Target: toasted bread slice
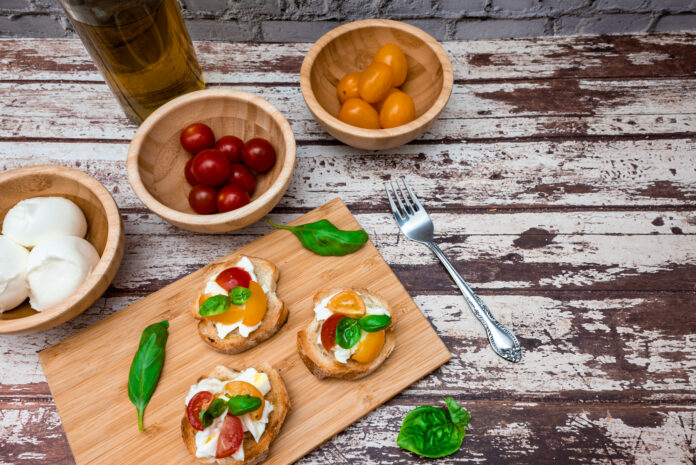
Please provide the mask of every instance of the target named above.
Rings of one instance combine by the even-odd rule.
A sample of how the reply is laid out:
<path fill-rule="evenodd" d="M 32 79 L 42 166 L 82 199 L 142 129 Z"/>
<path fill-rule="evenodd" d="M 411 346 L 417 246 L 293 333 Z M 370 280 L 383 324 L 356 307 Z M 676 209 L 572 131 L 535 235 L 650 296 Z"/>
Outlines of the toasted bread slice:
<path fill-rule="evenodd" d="M 277 435 L 290 409 L 291 405 L 286 388 L 281 376 L 269 363 L 262 362 L 253 367 L 258 371 L 267 373 L 272 390 L 264 397 L 273 404 L 274 410 L 269 414 L 267 426 L 258 443 L 254 439 L 250 432 L 245 432 L 243 443 L 245 460 L 241 461 L 229 457 L 221 459 L 195 457 L 196 451 L 195 437 L 196 431 L 189 423 L 186 411 L 181 419 L 181 434 L 187 448 L 193 457 L 200 463 L 224 465 L 253 465 L 262 462 L 267 456 L 271 443 Z M 240 372 L 223 366 L 218 366 L 206 377 L 215 378 L 223 381 L 236 377 Z M 199 381 L 205 377 L 200 377 Z"/>
<path fill-rule="evenodd" d="M 382 350 L 376 359 L 369 363 L 363 364 L 350 359 L 344 364 L 337 361 L 332 353 L 326 350 L 323 345 L 317 342 L 320 336 L 323 321 L 313 319 L 307 327 L 297 333 L 297 347 L 299 355 L 312 374 L 320 379 L 331 377 L 352 380 L 363 378 L 374 371 L 389 357 L 395 346 L 395 340 L 392 329 L 395 323 L 395 313 L 393 309 L 384 299 L 364 289 L 329 289 L 318 292 L 314 297 L 313 307 L 320 303 L 323 299 L 338 291 L 349 290 L 360 293 L 366 303 L 373 302 L 389 311 L 392 321 L 389 327 L 385 329 L 385 341 Z"/>
<path fill-rule="evenodd" d="M 254 266 L 254 272 L 258 281 L 261 286 L 267 286 L 269 290 L 266 294 L 267 300 L 267 309 L 260 326 L 246 337 L 241 336 L 238 330 L 234 330 L 224 338 L 219 337 L 216 329 L 215 322 L 202 318 L 198 313 L 199 307 L 198 302 L 205 289 L 205 284 L 211 275 L 215 275 L 227 268 L 235 266 L 242 257 L 241 254 L 213 267 L 206 276 L 206 280 L 192 304 L 192 315 L 199 320 L 198 331 L 203 341 L 217 351 L 229 354 L 236 354 L 247 350 L 272 337 L 287 321 L 288 311 L 282 300 L 276 295 L 277 282 L 279 278 L 278 268 L 271 262 L 260 258 L 248 257 Z"/>

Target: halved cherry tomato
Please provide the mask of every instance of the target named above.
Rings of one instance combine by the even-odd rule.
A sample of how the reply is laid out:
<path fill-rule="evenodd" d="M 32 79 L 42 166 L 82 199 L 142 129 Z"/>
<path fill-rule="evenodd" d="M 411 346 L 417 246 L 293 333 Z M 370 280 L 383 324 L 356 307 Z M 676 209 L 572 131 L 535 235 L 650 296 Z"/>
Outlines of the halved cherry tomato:
<path fill-rule="evenodd" d="M 354 98 L 358 98 L 359 94 L 358 89 L 361 72 L 350 72 L 344 76 L 338 83 L 336 88 L 338 97 L 341 103 L 343 103 L 349 99 Z"/>
<path fill-rule="evenodd" d="M 233 163 L 231 166 L 231 174 L 229 179 L 229 183 L 236 183 L 243 187 L 250 195 L 253 193 L 256 185 L 256 179 L 254 175 L 249 168 L 244 165 L 240 163 Z"/>
<path fill-rule="evenodd" d="M 405 82 L 407 74 L 407 60 L 401 48 L 391 42 L 381 47 L 376 53 L 373 59 L 373 62 L 380 62 L 390 66 L 393 72 L 392 83 L 391 82 L 392 87 L 396 87 L 400 86 Z"/>
<path fill-rule="evenodd" d="M 266 296 L 261 286 L 258 283 L 251 281 L 249 287 L 251 291 L 251 296 L 245 303 L 243 307 L 244 309 L 243 319 L 242 323 L 247 326 L 254 326 L 260 322 L 265 315 L 267 308 L 267 303 Z"/>
<path fill-rule="evenodd" d="M 404 92 L 395 92 L 386 99 L 380 112 L 380 123 L 383 128 L 391 128 L 407 124 L 415 119 L 415 105 L 412 98 Z"/>
<path fill-rule="evenodd" d="M 191 189 L 188 199 L 191 207 L 197 214 L 211 214 L 217 212 L 216 200 L 217 192 L 216 188 L 198 184 Z"/>
<path fill-rule="evenodd" d="M 218 323 L 225 325 L 232 325 L 238 322 L 243 319 L 244 313 L 244 308 L 232 304 L 229 309 L 219 314 L 203 317 L 206 319 Z M 200 308 L 203 304 L 208 298 L 212 297 L 212 295 L 201 295 L 198 303 Z"/>
<path fill-rule="evenodd" d="M 339 314 L 333 314 L 326 320 L 324 322 L 321 329 L 321 338 L 322 344 L 327 351 L 331 350 L 335 344 L 336 332 L 336 328 L 338 323 L 341 319 L 345 318 L 345 315 Z"/>
<path fill-rule="evenodd" d="M 221 152 L 215 149 L 207 149 L 200 152 L 193 158 L 192 171 L 198 181 L 202 184 L 213 187 L 223 185 L 228 181 L 230 174 L 230 163 L 226 156 Z"/>
<path fill-rule="evenodd" d="M 238 450 L 242 445 L 244 432 L 243 431 L 242 423 L 238 417 L 233 415 L 227 415 L 220 430 L 216 451 L 216 458 L 220 459 L 228 457 L 238 451 Z"/>
<path fill-rule="evenodd" d="M 378 113 L 380 112 L 383 106 L 385 101 L 394 93 L 398 92 L 402 92 L 400 90 L 395 88 L 391 88 L 383 99 L 378 102 L 372 104 Z"/>
<path fill-rule="evenodd" d="M 231 136 L 227 135 L 220 138 L 215 145 L 215 148 L 227 156 L 227 157 L 231 163 L 236 163 L 241 162 L 241 153 L 244 143 L 241 139 L 235 136 Z"/>
<path fill-rule="evenodd" d="M 369 363 L 376 359 L 383 347 L 385 339 L 385 331 L 383 330 L 374 332 L 366 333 L 366 337 L 358 343 L 356 351 L 351 358 L 360 363 Z"/>
<path fill-rule="evenodd" d="M 366 311 L 365 303 L 364 302 L 360 295 L 353 291 L 342 291 L 331 298 L 327 304 L 327 308 L 336 313 L 353 318 L 359 318 L 365 315 Z"/>
<path fill-rule="evenodd" d="M 248 204 L 250 201 L 249 193 L 244 188 L 238 184 L 233 182 L 222 187 L 218 193 L 217 198 L 217 208 L 220 213 L 231 211 L 242 207 Z"/>
<path fill-rule="evenodd" d="M 249 413 L 251 420 L 257 421 L 262 418 L 265 402 L 263 395 L 254 385 L 244 381 L 231 381 L 226 384 L 224 388 L 225 394 L 227 394 L 230 398 L 239 395 L 247 395 L 261 399 L 261 406 L 256 410 Z"/>
<path fill-rule="evenodd" d="M 215 137 L 213 132 L 210 127 L 202 123 L 196 123 L 188 126 L 180 133 L 180 142 L 183 148 L 192 155 L 195 155 L 201 151 L 215 146 Z"/>
<path fill-rule="evenodd" d="M 393 74 L 392 67 L 380 62 L 372 62 L 362 73 L 359 82 L 359 93 L 360 97 L 369 103 L 374 103 L 383 99 L 392 86 Z"/>
<path fill-rule="evenodd" d="M 231 267 L 222 271 L 216 278 L 216 283 L 226 291 L 238 286 L 248 288 L 251 280 L 251 276 L 245 269 L 238 267 Z"/>
<path fill-rule="evenodd" d="M 200 431 L 204 430 L 199 414 L 211 405 L 215 397 L 210 391 L 200 391 L 191 398 L 187 407 L 187 415 L 189 422 L 193 428 Z"/>
<path fill-rule="evenodd" d="M 370 104 L 359 98 L 354 98 L 346 101 L 342 106 L 338 115 L 339 120 L 351 125 L 368 129 L 380 129 L 379 116 L 377 112 Z"/>

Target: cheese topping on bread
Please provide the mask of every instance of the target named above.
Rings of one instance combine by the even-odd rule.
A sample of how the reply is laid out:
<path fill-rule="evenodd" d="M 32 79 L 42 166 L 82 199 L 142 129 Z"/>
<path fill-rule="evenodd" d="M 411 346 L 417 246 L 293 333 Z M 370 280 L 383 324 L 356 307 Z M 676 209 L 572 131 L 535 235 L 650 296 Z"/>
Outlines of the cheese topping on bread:
<path fill-rule="evenodd" d="M 345 349 L 336 344 L 331 351 L 336 359 L 339 363 L 346 364 L 351 357 L 357 350 L 360 344 L 368 334 L 363 331 L 360 341 L 349 349 Z M 314 307 L 315 317 L 316 321 L 324 321 L 334 314 L 328 305 L 332 298 L 342 291 L 336 291 L 323 299 Z M 358 292 L 355 292 L 362 298 L 365 303 L 365 311 L 366 315 L 384 315 L 391 316 L 388 310 L 370 299 L 366 299 L 365 296 Z M 317 339 L 317 344 L 322 346 L 321 331 L 319 331 Z"/>
<path fill-rule="evenodd" d="M 249 432 L 257 443 L 265 431 L 270 413 L 276 408 L 266 397 L 271 390 L 271 385 L 268 375 L 253 368 L 248 368 L 233 378 L 224 381 L 214 378 L 204 378 L 191 387 L 185 400 L 186 406 L 198 392 L 207 391 L 224 400 L 230 399 L 225 393 L 225 385 L 232 381 L 243 381 L 255 386 L 264 397 L 265 402 L 261 418 L 255 422 L 248 413 L 239 417 L 244 432 Z M 201 431 L 197 431 L 195 436 L 196 452 L 196 458 L 215 458 L 220 429 L 227 415 L 227 411 L 214 420 L 210 426 Z M 239 461 L 244 461 L 244 448 L 243 443 L 236 452 L 229 457 Z"/>
<path fill-rule="evenodd" d="M 234 330 L 237 329 L 242 337 L 248 337 L 250 333 L 257 329 L 261 326 L 262 322 L 252 326 L 244 325 L 241 320 L 233 324 L 228 325 L 218 322 L 215 323 L 217 334 L 219 338 L 223 339 Z M 229 294 L 216 282 L 217 277 L 221 272 L 211 276 L 208 281 L 204 290 L 204 294 L 212 296 L 219 295 L 225 295 Z M 251 281 L 258 282 L 257 277 L 254 271 L 254 265 L 248 257 L 243 256 L 234 266 L 245 270 L 251 276 Z M 268 286 L 265 283 L 262 287 L 264 293 L 268 296 L 269 290 Z"/>

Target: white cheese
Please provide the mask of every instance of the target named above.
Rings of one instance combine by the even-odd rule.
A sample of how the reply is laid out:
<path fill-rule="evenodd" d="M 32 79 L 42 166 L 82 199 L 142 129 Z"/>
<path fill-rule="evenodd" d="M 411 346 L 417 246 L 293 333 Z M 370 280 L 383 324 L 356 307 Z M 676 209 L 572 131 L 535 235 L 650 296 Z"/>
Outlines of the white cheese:
<path fill-rule="evenodd" d="M 87 224 L 84 214 L 76 204 L 64 197 L 37 197 L 21 201 L 8 211 L 4 219 L 2 233 L 21 245 L 31 248 L 43 241 L 60 236 L 69 236 L 84 237 L 87 230 Z"/>
<path fill-rule="evenodd" d="M 27 280 L 29 287 L 30 306 L 37 311 L 44 311 L 63 301 L 74 293 L 90 275 L 100 258 L 95 248 L 87 241 L 81 238 L 73 236 L 61 236 L 43 241 L 34 247 L 29 254 L 27 264 Z"/>
<path fill-rule="evenodd" d="M 21 304 L 28 296 L 28 287 L 26 281 L 26 271 L 29 253 L 26 249 L 5 236 L 0 236 L 0 313 L 14 308 Z"/>

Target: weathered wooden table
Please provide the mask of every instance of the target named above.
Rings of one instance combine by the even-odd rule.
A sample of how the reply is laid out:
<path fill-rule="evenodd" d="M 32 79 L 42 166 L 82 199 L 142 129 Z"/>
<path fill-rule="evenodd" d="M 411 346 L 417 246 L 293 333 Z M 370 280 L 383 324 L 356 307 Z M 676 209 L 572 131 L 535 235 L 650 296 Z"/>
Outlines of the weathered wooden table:
<path fill-rule="evenodd" d="M 455 91 L 440 120 L 419 141 L 384 153 L 363 153 L 334 141 L 311 119 L 298 87 L 298 71 L 309 44 L 195 44 L 210 86 L 231 86 L 262 95 L 289 118 L 298 142 L 297 170 L 287 193 L 271 216 L 284 222 L 337 196 L 342 197 L 455 355 L 451 362 L 340 434 L 301 461 L 306 464 L 423 463 L 394 445 L 401 419 L 413 406 L 439 403 L 442 395 L 455 396 L 474 416 L 461 451 L 436 463 L 486 462 L 495 463 L 696 463 L 696 62 L 696 35 L 684 34 L 587 37 L 445 43 L 455 69 Z M 119 274 L 103 298 L 81 316 L 53 330 L 29 336 L 0 336 L 0 464 L 66 464 L 74 463 L 36 353 L 270 230 L 265 221 L 228 235 L 198 235 L 179 230 L 147 211 L 131 191 L 125 172 L 127 146 L 136 128 L 126 120 L 78 40 L 0 40 L 0 148 L 2 171 L 43 162 L 72 166 L 90 173 L 107 186 L 121 208 L 127 236 L 127 250 Z M 443 268 L 426 248 L 400 237 L 381 189 L 382 180 L 405 174 L 432 212 L 441 246 L 502 322 L 514 329 L 525 350 L 522 362 L 513 366 L 494 355 L 477 323 Z"/>

